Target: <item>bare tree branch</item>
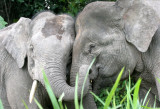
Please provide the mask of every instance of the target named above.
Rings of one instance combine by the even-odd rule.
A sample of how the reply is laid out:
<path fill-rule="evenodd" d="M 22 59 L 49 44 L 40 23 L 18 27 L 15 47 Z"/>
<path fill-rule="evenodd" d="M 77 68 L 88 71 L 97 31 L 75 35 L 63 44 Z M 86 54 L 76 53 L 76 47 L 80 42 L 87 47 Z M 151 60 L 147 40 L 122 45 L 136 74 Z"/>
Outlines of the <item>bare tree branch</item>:
<path fill-rule="evenodd" d="M 6 2 L 6 0 L 4 0 L 5 8 L 6 13 L 7 17 L 7 21 L 9 24 L 10 21 L 8 12 Z"/>

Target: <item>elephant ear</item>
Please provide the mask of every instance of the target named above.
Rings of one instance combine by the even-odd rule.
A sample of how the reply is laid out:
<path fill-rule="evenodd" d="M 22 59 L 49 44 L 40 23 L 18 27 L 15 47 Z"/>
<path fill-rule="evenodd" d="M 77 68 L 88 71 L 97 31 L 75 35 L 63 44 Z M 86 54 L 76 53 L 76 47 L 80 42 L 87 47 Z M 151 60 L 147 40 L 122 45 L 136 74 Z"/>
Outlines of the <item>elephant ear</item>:
<path fill-rule="evenodd" d="M 128 9 L 124 9 L 127 11 L 125 11 L 123 16 L 124 24 L 124 31 L 126 36 L 126 40 L 134 45 L 138 50 L 142 52 L 146 52 L 149 47 L 149 46 L 151 42 L 152 38 L 157 30 L 160 23 L 160 21 L 159 17 L 155 11 L 152 8 L 141 3 L 137 4 L 132 4 L 132 6 L 129 6 Z M 126 0 L 121 0 L 124 1 Z"/>
<path fill-rule="evenodd" d="M 27 41 L 29 37 L 29 25 L 31 20 L 27 18 L 20 18 L 20 20 L 12 26 L 11 30 L 9 31 L 8 32 L 5 37 L 3 41 L 2 42 L 2 43 L 8 52 L 9 53 L 10 53 L 13 58 L 14 58 L 17 63 L 19 68 L 22 68 L 24 64 L 24 62 L 26 55 L 26 47 Z"/>

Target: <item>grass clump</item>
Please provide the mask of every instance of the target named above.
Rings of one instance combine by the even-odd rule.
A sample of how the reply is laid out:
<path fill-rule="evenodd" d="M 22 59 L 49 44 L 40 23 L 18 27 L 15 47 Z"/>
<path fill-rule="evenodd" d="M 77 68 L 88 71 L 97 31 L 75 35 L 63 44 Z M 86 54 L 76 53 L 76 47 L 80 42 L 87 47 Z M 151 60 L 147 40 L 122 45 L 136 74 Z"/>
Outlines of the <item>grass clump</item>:
<path fill-rule="evenodd" d="M 107 90 L 103 90 L 101 94 L 98 96 L 93 93 L 94 92 L 90 92 L 95 98 L 96 104 L 97 102 L 98 109 L 160 109 L 160 108 L 156 108 L 156 103 L 152 108 L 147 106 L 149 101 L 146 101 L 150 90 L 148 92 L 146 95 L 146 96 L 143 101 L 140 102 L 139 99 L 139 91 L 140 85 L 142 80 L 140 79 L 139 78 L 135 85 L 131 81 L 131 79 L 129 75 L 129 79 L 122 82 L 120 82 L 121 77 L 124 71 L 124 67 L 123 67 L 118 76 L 112 88 L 107 88 Z M 66 106 L 62 104 L 63 98 L 65 96 L 63 92 L 58 101 L 51 88 L 50 84 L 44 71 L 43 69 L 43 75 L 46 89 L 48 93 L 52 103 L 54 109 L 67 109 L 67 107 Z M 75 109 L 83 109 L 82 101 L 84 86 L 86 80 L 89 72 L 89 70 L 93 64 L 95 60 L 95 58 L 90 65 L 89 69 L 88 67 L 88 71 L 86 74 L 85 80 L 82 87 L 82 90 L 80 103 L 79 105 L 78 94 L 78 75 L 76 76 L 75 89 L 75 96 L 74 101 L 75 105 Z M 35 102 L 39 108 L 39 109 L 43 109 L 43 108 L 39 102 L 35 99 L 34 100 Z M 0 101 L 0 109 L 3 109 L 3 106 L 1 100 Z M 28 109 L 28 108 L 25 102 L 23 101 L 25 108 Z M 122 86 L 121 88 L 119 85 L 119 84 Z"/>
<path fill-rule="evenodd" d="M 123 67 L 118 76 L 113 86 L 109 93 L 109 90 L 105 90 L 103 93 L 105 92 L 107 96 L 102 98 L 96 95 L 92 92 L 91 93 L 95 98 L 102 106 L 100 108 L 98 105 L 98 109 L 145 109 L 149 108 L 150 109 L 159 109 L 155 107 L 155 104 L 153 108 L 147 106 L 148 102 L 147 104 L 148 101 L 146 101 L 150 90 L 148 92 L 146 95 L 146 96 L 142 102 L 139 101 L 139 97 L 138 95 L 141 82 L 141 77 L 134 85 L 131 81 L 130 75 L 128 81 L 126 81 L 128 80 L 121 82 L 123 87 L 118 87 L 120 80 L 125 68 Z M 49 97 L 54 97 L 54 99 L 52 103 L 53 107 L 55 105 L 57 106 L 56 109 L 67 109 L 67 107 L 62 105 L 62 100 L 64 95 L 62 93 L 62 95 L 59 100 L 61 100 L 58 102 L 54 95 L 50 86 L 49 82 L 47 82 L 47 78 L 44 71 L 43 72 L 45 82 L 46 80 L 45 84 L 48 88 L 48 93 L 52 95 Z M 83 95 L 83 91 L 82 91 L 81 96 L 80 104 L 79 105 L 78 98 L 78 75 L 76 76 L 75 89 L 75 97 L 74 101 L 75 105 L 75 109 L 83 109 L 82 100 Z M 93 64 L 95 60 L 96 59 L 94 59 L 91 64 L 86 75 L 86 78 L 87 78 L 89 71 L 89 70 Z M 83 90 L 84 88 L 83 89 L 86 80 L 85 78 L 85 80 L 82 89 Z M 120 96 L 116 94 L 120 94 L 119 90 L 121 93 L 121 95 Z M 122 90 L 123 90 L 124 93 L 122 93 L 121 89 Z M 146 105 L 144 104 L 146 103 Z"/>

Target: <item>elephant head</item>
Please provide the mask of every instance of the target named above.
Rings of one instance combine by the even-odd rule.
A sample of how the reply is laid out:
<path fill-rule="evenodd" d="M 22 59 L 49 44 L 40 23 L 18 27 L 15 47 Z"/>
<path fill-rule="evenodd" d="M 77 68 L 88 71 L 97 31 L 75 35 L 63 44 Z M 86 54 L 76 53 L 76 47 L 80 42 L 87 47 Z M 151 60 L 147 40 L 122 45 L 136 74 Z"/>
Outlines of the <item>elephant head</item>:
<path fill-rule="evenodd" d="M 160 23 L 159 17 L 153 7 L 147 5 L 144 1 L 136 0 L 118 0 L 115 4 L 113 3 L 108 4 L 108 2 L 94 2 L 87 5 L 79 15 L 76 21 L 76 37 L 73 48 L 73 52 L 71 72 L 71 83 L 74 83 L 72 78 L 74 78 L 76 72 L 83 66 L 87 66 L 92 61 L 95 56 L 96 60 L 90 72 L 90 78 L 93 79 L 93 87 L 95 87 L 95 91 L 99 89 L 98 87 L 109 85 L 110 83 L 115 81 L 118 74 L 122 67 L 125 66 L 125 71 L 123 74 L 122 79 L 123 79 L 129 76 L 128 69 L 129 69 L 131 73 L 135 70 L 141 71 L 143 68 L 143 63 L 141 58 L 141 54 L 147 51 L 150 45 L 152 38 L 157 30 Z M 94 81 L 95 79 L 99 80 L 94 82 Z"/>
<path fill-rule="evenodd" d="M 20 20 L 12 26 L 11 30 L 7 33 L 7 35 L 3 41 L 3 44 L 8 52 L 14 59 L 17 63 L 18 67 L 23 69 L 23 68 L 26 62 L 28 66 L 28 71 L 31 77 L 34 81 L 34 83 L 32 84 L 37 84 L 37 81 L 44 85 L 44 83 L 42 69 L 44 69 L 53 90 L 56 96 L 57 97 L 58 97 L 64 92 L 65 95 L 63 99 L 66 100 L 73 100 L 74 98 L 74 87 L 69 86 L 66 82 L 66 68 L 69 61 L 70 56 L 75 36 L 74 26 L 74 22 L 73 18 L 68 15 L 54 15 L 53 13 L 49 12 L 42 12 L 37 15 L 31 20 L 27 18 L 20 18 Z M 80 75 L 80 76 L 79 80 L 83 79 L 85 75 Z M 33 90 L 34 88 L 37 85 L 33 85 L 33 86 Z M 31 90 L 31 94 L 35 92 Z M 79 90 L 81 89 L 80 87 Z"/>

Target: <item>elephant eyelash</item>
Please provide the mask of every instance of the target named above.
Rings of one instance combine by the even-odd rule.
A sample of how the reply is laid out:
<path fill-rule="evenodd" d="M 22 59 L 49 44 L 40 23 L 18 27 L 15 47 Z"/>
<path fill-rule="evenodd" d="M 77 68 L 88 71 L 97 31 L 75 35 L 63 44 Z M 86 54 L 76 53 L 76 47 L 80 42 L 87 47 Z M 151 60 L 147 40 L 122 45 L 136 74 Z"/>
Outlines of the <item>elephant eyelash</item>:
<path fill-rule="evenodd" d="M 88 52 L 91 53 L 92 53 L 92 51 L 95 47 L 94 43 L 93 45 L 92 43 L 89 47 L 89 48 Z"/>

